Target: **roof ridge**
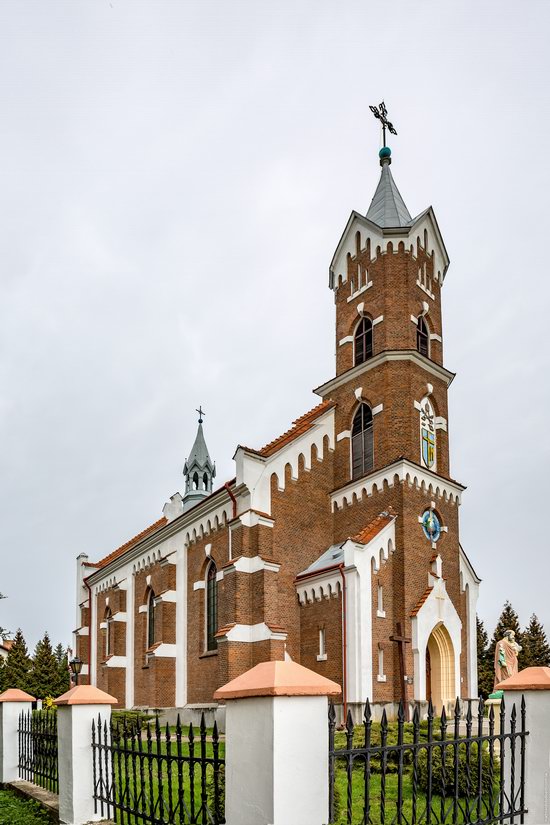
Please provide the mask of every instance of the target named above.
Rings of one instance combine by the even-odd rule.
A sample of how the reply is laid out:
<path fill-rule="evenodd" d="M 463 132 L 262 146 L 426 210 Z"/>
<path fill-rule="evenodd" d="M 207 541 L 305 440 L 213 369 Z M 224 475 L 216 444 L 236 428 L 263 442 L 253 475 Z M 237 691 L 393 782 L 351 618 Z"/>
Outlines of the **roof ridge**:
<path fill-rule="evenodd" d="M 152 533 L 168 522 L 167 521 L 166 517 L 162 516 L 161 518 L 124 543 L 94 564 L 89 565 L 99 569 L 122 554 L 136 544 L 143 538 Z"/>
<path fill-rule="evenodd" d="M 279 445 L 281 446 L 309 429 L 308 425 L 312 423 L 322 413 L 335 405 L 334 401 L 328 399 L 322 401 L 313 408 L 293 421 L 290 428 L 258 450 L 253 451 L 265 456 L 271 455 Z"/>

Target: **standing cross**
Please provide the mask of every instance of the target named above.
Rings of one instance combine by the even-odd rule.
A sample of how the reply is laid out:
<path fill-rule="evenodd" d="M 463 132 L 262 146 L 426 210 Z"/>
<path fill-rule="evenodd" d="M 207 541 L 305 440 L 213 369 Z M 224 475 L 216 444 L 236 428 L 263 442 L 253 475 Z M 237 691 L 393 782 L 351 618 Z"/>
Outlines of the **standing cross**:
<path fill-rule="evenodd" d="M 408 698 L 408 683 L 406 678 L 405 657 L 405 645 L 411 642 L 412 640 L 404 635 L 401 622 L 396 623 L 397 634 L 390 636 L 390 641 L 397 643 L 398 647 L 400 674 L 402 689 L 402 699 L 404 708 L 405 720 L 410 722 L 410 716 Z"/>
<path fill-rule="evenodd" d="M 387 120 L 387 109 L 383 100 L 378 107 L 371 105 L 369 107 L 374 116 L 381 121 L 383 132 L 383 146 L 386 147 L 386 127 L 391 134 L 398 135 L 392 123 Z"/>
<path fill-rule="evenodd" d="M 202 409 L 202 405 L 199 405 L 199 408 L 195 411 L 199 413 L 199 424 L 203 423 L 203 417 L 205 414 L 205 413 Z"/>

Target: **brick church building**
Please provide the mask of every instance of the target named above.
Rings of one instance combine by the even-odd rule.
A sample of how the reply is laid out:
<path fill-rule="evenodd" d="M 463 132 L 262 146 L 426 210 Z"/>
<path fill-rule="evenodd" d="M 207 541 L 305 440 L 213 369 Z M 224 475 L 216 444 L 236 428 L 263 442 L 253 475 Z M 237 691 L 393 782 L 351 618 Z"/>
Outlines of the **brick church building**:
<path fill-rule="evenodd" d="M 166 502 L 161 519 L 97 562 L 78 556 L 76 651 L 84 662 L 83 677 L 117 697 L 121 706 L 154 708 L 212 706 L 215 689 L 263 660 L 290 658 L 340 683 L 346 705 L 357 706 L 367 698 L 394 711 L 400 697 L 424 703 L 430 696 L 437 706 L 477 694 L 476 609 L 479 581 L 459 542 L 459 506 L 464 487 L 450 476 L 447 391 L 455 375 L 444 366 L 441 294 L 449 259 L 432 207 L 412 218 L 392 178 L 390 149 L 380 150 L 381 176 L 367 214 L 351 213 L 330 264 L 330 287 L 335 296 L 336 374 L 315 390 L 319 401 L 287 431 L 260 449 L 238 445 L 235 454 L 235 478 L 215 487 L 216 469 L 206 446 L 202 422 L 184 469 L 185 489 Z"/>

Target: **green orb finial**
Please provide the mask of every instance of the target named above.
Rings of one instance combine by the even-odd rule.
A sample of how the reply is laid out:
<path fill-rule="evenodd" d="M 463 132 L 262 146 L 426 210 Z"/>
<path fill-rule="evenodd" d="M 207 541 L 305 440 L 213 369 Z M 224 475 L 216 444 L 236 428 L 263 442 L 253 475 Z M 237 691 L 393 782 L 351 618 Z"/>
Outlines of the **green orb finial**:
<path fill-rule="evenodd" d="M 380 159 L 387 158 L 391 157 L 391 151 L 390 147 L 386 146 L 383 146 L 379 151 L 379 155 Z"/>

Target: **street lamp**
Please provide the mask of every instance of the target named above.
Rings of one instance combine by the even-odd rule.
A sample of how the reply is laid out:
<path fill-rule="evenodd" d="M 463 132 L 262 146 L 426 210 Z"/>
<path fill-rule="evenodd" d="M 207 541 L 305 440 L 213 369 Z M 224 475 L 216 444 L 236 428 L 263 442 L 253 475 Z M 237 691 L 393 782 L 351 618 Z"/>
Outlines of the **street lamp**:
<path fill-rule="evenodd" d="M 78 684 L 78 678 L 81 672 L 82 668 L 82 660 L 77 656 L 76 656 L 70 660 L 69 665 L 72 674 L 74 678 L 75 686 L 79 685 Z"/>

